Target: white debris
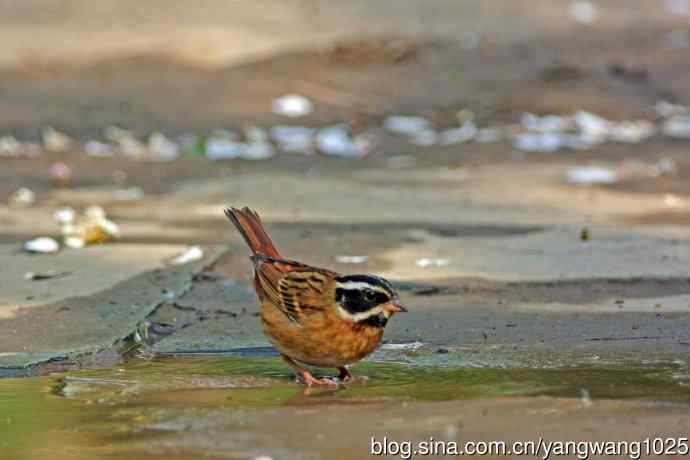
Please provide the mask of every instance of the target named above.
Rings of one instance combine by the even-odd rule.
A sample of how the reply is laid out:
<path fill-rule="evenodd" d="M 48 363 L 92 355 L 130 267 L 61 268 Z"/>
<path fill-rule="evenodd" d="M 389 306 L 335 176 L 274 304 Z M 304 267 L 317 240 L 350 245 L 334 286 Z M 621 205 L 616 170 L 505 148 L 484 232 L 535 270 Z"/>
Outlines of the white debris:
<path fill-rule="evenodd" d="M 274 100 L 272 104 L 272 111 L 276 114 L 291 117 L 299 117 L 307 115 L 313 112 L 314 109 L 313 104 L 310 100 L 303 96 L 295 94 L 289 94 Z"/>
<path fill-rule="evenodd" d="M 675 116 L 688 114 L 688 107 L 681 105 L 671 103 L 663 100 L 656 103 L 653 108 L 658 117 L 665 118 L 669 118 Z"/>
<path fill-rule="evenodd" d="M 516 149 L 524 151 L 535 152 L 556 152 L 562 145 L 562 136 L 557 133 L 538 133 L 529 132 L 516 135 L 513 144 Z"/>
<path fill-rule="evenodd" d="M 413 116 L 388 116 L 385 120 L 383 125 L 384 129 L 394 133 L 408 135 L 412 136 L 420 132 L 431 129 L 429 121 L 425 118 Z"/>
<path fill-rule="evenodd" d="M 268 142 L 264 141 L 265 142 L 253 142 L 245 145 L 244 149 L 241 153 L 240 158 L 248 160 L 261 160 L 270 158 L 275 155 L 275 151 L 273 145 Z"/>
<path fill-rule="evenodd" d="M 249 143 L 268 143 L 269 139 L 268 133 L 263 128 L 256 126 L 249 126 L 244 129 L 244 133 L 245 137 Z"/>
<path fill-rule="evenodd" d="M 575 122 L 582 136 L 583 136 L 595 143 L 604 142 L 608 137 L 611 127 L 611 123 L 604 118 L 586 111 L 578 111 L 575 115 Z"/>
<path fill-rule="evenodd" d="M 113 156 L 115 151 L 112 145 L 97 141 L 91 140 L 86 143 L 84 149 L 88 156 L 97 157 L 109 157 Z"/>
<path fill-rule="evenodd" d="M 43 145 L 46 150 L 50 152 L 64 152 L 72 145 L 72 139 L 64 133 L 58 131 L 51 127 L 47 127 L 42 130 L 42 135 Z"/>
<path fill-rule="evenodd" d="M 2 136 L 0 139 L 0 156 L 11 157 L 18 156 L 21 152 L 21 145 L 19 141 L 15 137 L 11 136 Z"/>
<path fill-rule="evenodd" d="M 675 15 L 684 16 L 688 16 L 690 13 L 690 0 L 665 0 L 665 7 L 668 12 Z"/>
<path fill-rule="evenodd" d="M 415 145 L 422 146 L 431 146 L 436 144 L 438 139 L 438 134 L 432 129 L 425 129 L 414 133 L 410 135 L 410 142 Z"/>
<path fill-rule="evenodd" d="M 36 200 L 36 196 L 34 192 L 26 187 L 23 187 L 18 189 L 9 196 L 8 201 L 8 206 L 15 208 L 24 208 L 32 206 Z"/>
<path fill-rule="evenodd" d="M 212 160 L 231 159 L 237 158 L 242 155 L 246 147 L 246 145 L 242 143 L 225 139 L 217 138 L 211 138 L 207 141 L 206 148 L 206 157 Z"/>
<path fill-rule="evenodd" d="M 104 137 L 111 142 L 118 143 L 124 139 L 130 139 L 134 137 L 131 131 L 121 128 L 117 126 L 109 126 L 104 129 Z"/>
<path fill-rule="evenodd" d="M 665 207 L 673 209 L 686 209 L 690 208 L 690 201 L 677 195 L 673 194 L 665 194 L 663 197 L 663 203 Z"/>
<path fill-rule="evenodd" d="M 343 124 L 333 125 L 319 130 L 316 135 L 316 143 L 318 150 L 325 154 L 335 156 L 358 157 L 364 156 L 369 152 L 371 145 L 370 141 L 364 136 L 358 136 L 352 137 L 347 126 Z"/>
<path fill-rule="evenodd" d="M 146 148 L 142 142 L 133 137 L 124 137 L 118 141 L 118 146 L 121 152 L 125 155 L 131 157 L 142 157 L 146 152 Z"/>
<path fill-rule="evenodd" d="M 670 137 L 677 138 L 684 138 L 686 139 L 690 138 L 690 115 L 678 115 L 670 118 L 666 120 L 663 124 L 662 128 L 662 132 L 666 135 Z"/>
<path fill-rule="evenodd" d="M 349 264 L 361 264 L 365 263 L 369 260 L 369 256 L 347 255 L 340 255 L 335 257 L 336 263 Z"/>
<path fill-rule="evenodd" d="M 95 244 L 100 244 L 118 238 L 120 234 L 119 226 L 107 218 L 104 210 L 99 206 L 91 206 L 84 211 L 83 215 L 75 219 L 71 222 L 66 222 L 62 224 L 62 231 L 65 245 L 72 248 L 81 248 L 88 245 Z"/>
<path fill-rule="evenodd" d="M 179 155 L 179 148 L 177 144 L 169 139 L 163 134 L 159 132 L 153 132 L 148 139 L 148 148 L 150 159 L 158 161 L 168 161 L 175 160 Z"/>
<path fill-rule="evenodd" d="M 69 207 L 65 207 L 59 209 L 54 212 L 53 216 L 56 222 L 62 225 L 71 224 L 75 221 L 76 214 L 73 208 Z"/>
<path fill-rule="evenodd" d="M 285 126 L 279 125 L 271 128 L 270 132 L 270 136 L 278 145 L 281 150 L 286 152 L 313 153 L 314 146 L 313 145 L 316 129 L 300 126 Z"/>
<path fill-rule="evenodd" d="M 656 131 L 654 124 L 645 120 L 640 120 L 638 121 L 627 121 L 618 123 L 614 123 L 611 125 L 609 135 L 611 140 L 626 143 L 639 143 L 654 135 Z"/>
<path fill-rule="evenodd" d="M 37 253 L 55 253 L 59 251 L 59 243 L 55 239 L 48 237 L 39 237 L 26 242 L 24 245 L 24 250 L 28 252 Z"/>
<path fill-rule="evenodd" d="M 591 166 L 593 167 L 574 167 L 569 169 L 566 174 L 568 182 L 579 185 L 609 184 L 617 182 L 618 178 L 615 172 L 609 169 Z"/>
<path fill-rule="evenodd" d="M 449 259 L 441 258 L 421 258 L 416 260 L 416 266 L 423 268 L 442 267 L 447 266 L 451 263 Z"/>
<path fill-rule="evenodd" d="M 588 25 L 594 23 L 599 17 L 598 11 L 595 5 L 590 1 L 579 0 L 575 1 L 572 1 L 569 8 L 569 12 L 572 18 L 578 23 Z"/>
<path fill-rule="evenodd" d="M 415 350 L 423 347 L 425 344 L 419 341 L 413 341 L 415 342 L 397 343 L 386 343 L 381 346 L 381 349 L 394 350 Z"/>
<path fill-rule="evenodd" d="M 544 133 L 562 132 L 571 128 L 573 124 L 572 119 L 557 115 L 550 115 L 540 116 L 529 113 L 523 113 L 521 116 L 520 122 L 523 127 L 529 131 Z"/>
<path fill-rule="evenodd" d="M 172 265 L 181 265 L 201 260 L 204 256 L 203 250 L 198 246 L 193 246 L 188 248 L 184 253 L 170 260 L 169 263 Z"/>
<path fill-rule="evenodd" d="M 470 120 L 465 122 L 459 127 L 446 130 L 440 133 L 440 145 L 448 145 L 467 142 L 475 138 L 478 132 L 477 126 L 474 121 Z"/>

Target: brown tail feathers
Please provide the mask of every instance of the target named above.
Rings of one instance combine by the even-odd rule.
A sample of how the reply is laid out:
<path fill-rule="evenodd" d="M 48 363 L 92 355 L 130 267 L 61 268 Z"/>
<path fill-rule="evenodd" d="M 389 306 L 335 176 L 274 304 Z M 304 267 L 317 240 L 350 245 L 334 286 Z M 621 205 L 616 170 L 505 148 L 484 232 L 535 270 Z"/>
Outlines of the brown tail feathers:
<path fill-rule="evenodd" d="M 225 209 L 225 214 L 236 227 L 254 254 L 262 254 L 274 258 L 280 259 L 281 257 L 267 233 L 258 214 L 247 207 L 241 209 L 233 208 Z"/>

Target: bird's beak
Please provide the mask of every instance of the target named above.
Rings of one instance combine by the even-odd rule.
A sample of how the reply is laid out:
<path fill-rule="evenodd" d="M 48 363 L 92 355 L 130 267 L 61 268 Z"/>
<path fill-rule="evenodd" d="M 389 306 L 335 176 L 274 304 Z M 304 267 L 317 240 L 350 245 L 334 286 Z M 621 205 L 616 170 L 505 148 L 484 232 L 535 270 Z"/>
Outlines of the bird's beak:
<path fill-rule="evenodd" d="M 401 304 L 399 299 L 394 299 L 389 302 L 384 305 L 383 304 L 383 309 L 390 312 L 394 313 L 403 312 L 407 312 L 408 310 Z"/>

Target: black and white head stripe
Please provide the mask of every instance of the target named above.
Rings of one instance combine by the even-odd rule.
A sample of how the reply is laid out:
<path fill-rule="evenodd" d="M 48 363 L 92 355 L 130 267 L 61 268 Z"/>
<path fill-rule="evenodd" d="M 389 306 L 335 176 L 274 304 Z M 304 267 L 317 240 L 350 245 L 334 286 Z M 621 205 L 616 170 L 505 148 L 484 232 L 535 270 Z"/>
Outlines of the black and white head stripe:
<path fill-rule="evenodd" d="M 390 313 L 382 308 L 383 305 L 398 297 L 389 282 L 382 278 L 371 275 L 349 275 L 336 278 L 336 301 L 339 306 L 338 310 L 342 316 L 357 322 L 364 322 L 371 323 L 375 317 L 380 319 L 380 324 L 384 325 Z"/>

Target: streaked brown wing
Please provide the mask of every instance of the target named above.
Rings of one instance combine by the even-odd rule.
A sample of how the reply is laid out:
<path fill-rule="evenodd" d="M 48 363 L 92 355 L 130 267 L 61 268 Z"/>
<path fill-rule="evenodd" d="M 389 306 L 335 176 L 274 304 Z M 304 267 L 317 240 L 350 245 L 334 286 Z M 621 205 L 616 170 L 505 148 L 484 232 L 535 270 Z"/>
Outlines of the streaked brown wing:
<path fill-rule="evenodd" d="M 336 272 L 313 267 L 292 261 L 280 260 L 264 257 L 255 258 L 256 266 L 256 283 L 266 297 L 292 320 L 297 321 L 302 317 L 323 310 L 329 306 L 332 301 L 332 286 L 334 278 L 338 276 Z"/>

